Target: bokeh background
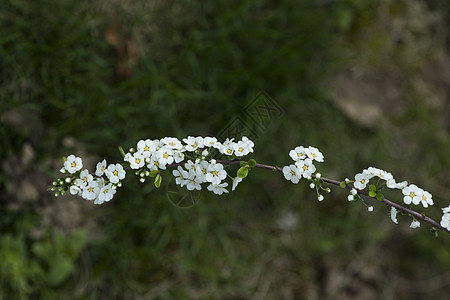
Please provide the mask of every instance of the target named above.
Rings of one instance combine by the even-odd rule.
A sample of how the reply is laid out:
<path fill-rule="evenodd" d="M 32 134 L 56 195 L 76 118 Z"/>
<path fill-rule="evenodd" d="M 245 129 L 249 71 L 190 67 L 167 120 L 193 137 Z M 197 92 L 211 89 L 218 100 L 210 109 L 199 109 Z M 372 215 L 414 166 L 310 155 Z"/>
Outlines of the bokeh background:
<path fill-rule="evenodd" d="M 53 197 L 48 188 L 59 175 L 62 156 L 73 154 L 83 157 L 85 165 L 92 171 L 97 161 L 119 162 L 121 158 L 116 146 L 133 147 L 140 138 L 183 137 L 190 135 L 225 135 L 237 119 L 256 143 L 253 158 L 260 162 L 282 166 L 290 163 L 288 151 L 298 145 L 314 145 L 325 154 L 325 162 L 318 167 L 324 176 L 342 180 L 371 165 L 391 171 L 397 180 L 407 180 L 431 192 L 436 206 L 425 213 L 440 220 L 440 208 L 449 205 L 450 196 L 450 38 L 450 4 L 437 0 L 291 0 L 273 1 L 251 0 L 179 1 L 102 0 L 5 0 L 0 2 L 0 168 L 0 299 L 447 299 L 450 285 L 450 235 L 441 232 L 437 239 L 426 224 L 412 231 L 409 216 L 399 216 L 399 226 L 389 221 L 387 206 L 367 200 L 376 207 L 371 214 L 362 203 L 349 204 L 344 191 L 335 186 L 322 203 L 304 181 L 293 186 L 278 173 L 255 169 L 234 192 L 221 197 L 206 192 L 190 194 L 180 189 L 173 199 L 167 196 L 173 185 L 170 176 L 164 177 L 160 190 L 150 183 L 140 184 L 131 172 L 112 202 L 99 206 L 76 197 Z M 262 91 L 276 108 L 276 114 L 260 107 L 260 119 L 248 113 L 258 107 Z M 393 192 L 388 198 L 400 202 L 402 196 Z"/>

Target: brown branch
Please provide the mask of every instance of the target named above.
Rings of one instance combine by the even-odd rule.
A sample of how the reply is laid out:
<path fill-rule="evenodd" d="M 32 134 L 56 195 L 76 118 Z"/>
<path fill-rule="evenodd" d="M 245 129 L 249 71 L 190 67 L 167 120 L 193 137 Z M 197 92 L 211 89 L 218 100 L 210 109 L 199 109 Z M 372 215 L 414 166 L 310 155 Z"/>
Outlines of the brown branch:
<path fill-rule="evenodd" d="M 385 198 L 380 202 L 384 202 L 387 205 L 395 208 L 408 214 L 413 216 L 417 219 L 419 219 L 434 226 L 435 227 L 448 233 L 450 233 L 448 229 L 442 226 L 438 222 L 431 218 L 425 215 L 411 209 L 398 204 Z M 269 170 L 282 172 L 282 168 L 280 167 L 264 164 L 257 163 L 255 167 Z M 217 159 L 216 161 L 220 163 L 230 165 L 239 164 L 247 161 L 239 160 L 221 160 Z M 327 183 L 335 185 L 340 187 L 341 181 L 331 179 L 324 177 L 319 178 Z M 370 197 L 365 190 L 354 189 L 360 194 L 378 201 L 375 197 Z M 166 166 L 167 168 L 176 167 L 180 166 L 185 164 L 185 161 L 180 163 L 176 163 L 170 164 Z M 348 186 L 345 187 L 350 190 L 354 187 Z M 131 170 L 131 168 L 124 168 L 127 169 Z M 316 176 L 312 175 L 313 179 Z"/>
<path fill-rule="evenodd" d="M 385 198 L 381 201 L 388 205 L 413 216 L 417 219 L 419 219 L 430 224 L 439 229 L 450 233 L 448 229 L 442 226 L 436 221 L 425 215 L 411 209 L 398 204 Z M 279 167 L 257 163 L 255 167 L 266 169 L 283 172 L 281 167 Z M 341 181 L 331 179 L 324 177 L 319 178 L 327 183 L 335 185 L 340 186 Z M 231 160 L 233 161 L 225 160 L 217 160 L 217 162 L 228 164 L 240 164 L 241 160 Z M 378 201 L 375 197 L 370 197 L 365 190 L 360 190 L 355 188 L 358 194 L 360 194 Z M 346 186 L 347 189 L 351 190 L 354 187 Z M 312 176 L 314 179 L 315 177 L 313 174 Z"/>

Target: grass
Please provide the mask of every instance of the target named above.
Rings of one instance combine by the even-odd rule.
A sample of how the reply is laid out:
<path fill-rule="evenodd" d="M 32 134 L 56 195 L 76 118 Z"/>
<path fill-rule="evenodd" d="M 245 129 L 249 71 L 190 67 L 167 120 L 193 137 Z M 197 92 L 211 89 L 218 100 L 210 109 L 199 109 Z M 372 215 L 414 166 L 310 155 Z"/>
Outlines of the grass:
<path fill-rule="evenodd" d="M 197 203 L 189 208 L 176 207 L 168 200 L 166 190 L 172 187 L 169 176 L 164 178 L 162 189 L 156 190 L 151 184 L 141 185 L 131 173 L 110 205 L 96 207 L 73 198 L 53 198 L 42 186 L 37 200 L 20 202 L 14 186 L 25 179 L 34 184 L 43 176 L 36 170 L 45 170 L 49 185 L 59 169 L 59 156 L 86 153 L 88 165 L 104 158 L 109 162 L 121 160 L 116 146 L 133 147 L 140 138 L 158 138 L 166 136 L 217 135 L 230 120 L 240 115 L 256 132 L 254 157 L 257 161 L 282 166 L 288 162 L 288 151 L 298 145 L 315 145 L 326 155 L 321 172 L 337 179 L 349 177 L 371 164 L 389 170 L 396 176 L 430 189 L 438 207 L 446 206 L 449 138 L 444 125 L 418 92 L 406 84 L 403 92 L 412 102 L 386 126 L 365 128 L 334 104 L 328 83 L 342 69 L 360 59 L 376 70 L 378 61 L 364 58 L 380 51 L 361 39 L 365 31 L 378 30 L 373 1 L 318 4 L 314 1 L 219 1 L 200 5 L 192 1 L 158 2 L 151 6 L 146 1 L 117 1 L 112 7 L 68 1 L 45 0 L 34 3 L 19 0 L 0 3 L 0 66 L 1 156 L 14 167 L 14 172 L 1 172 L 2 187 L 0 256 L 5 262 L 0 270 L 0 299 L 43 299 L 58 298 L 81 299 L 256 299 L 295 298 L 349 299 L 347 284 L 334 291 L 332 281 L 342 277 L 356 287 L 356 295 L 392 295 L 398 299 L 432 298 L 445 295 L 445 273 L 449 266 L 448 237 L 442 234 L 436 240 L 424 227 L 411 233 L 407 217 L 398 217 L 402 225 L 396 226 L 386 218 L 387 208 L 375 203 L 375 213 L 368 214 L 362 205 L 348 205 L 345 192 L 336 189 L 320 204 L 305 182 L 293 187 L 279 175 L 263 170 L 254 170 L 235 192 L 223 197 L 215 197 L 205 192 L 195 196 Z M 267 92 L 283 112 L 262 126 L 243 111 L 261 90 Z M 408 293 L 408 283 L 392 287 L 391 282 L 399 276 L 411 281 L 444 274 L 438 288 L 418 294 Z M 25 145 L 31 145 L 35 154 L 31 164 L 18 163 Z M 422 65 L 410 66 L 407 59 L 398 64 L 415 76 Z M 52 247 L 62 253 L 60 269 L 54 266 Z M 57 215 L 76 216 L 64 226 L 57 222 Z M 19 202 L 19 209 L 11 210 L 12 202 Z M 357 41 L 350 47 L 345 43 L 351 38 Z M 412 52 L 424 61 L 426 54 Z M 386 39 L 385 32 L 379 30 L 380 40 Z M 436 209 L 430 213 L 437 218 L 440 212 Z M 375 283 L 364 286 L 364 279 Z"/>

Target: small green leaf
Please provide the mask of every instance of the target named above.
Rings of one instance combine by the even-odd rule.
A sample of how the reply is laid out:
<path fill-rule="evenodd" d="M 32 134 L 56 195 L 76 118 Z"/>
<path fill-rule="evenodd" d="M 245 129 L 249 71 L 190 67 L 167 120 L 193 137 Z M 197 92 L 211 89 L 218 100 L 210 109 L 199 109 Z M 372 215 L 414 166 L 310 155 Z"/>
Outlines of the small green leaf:
<path fill-rule="evenodd" d="M 345 181 L 343 181 L 340 183 L 340 187 L 342 188 L 346 188 L 346 184 Z"/>
<path fill-rule="evenodd" d="M 241 178 L 245 178 L 248 174 L 248 169 L 245 165 L 244 167 L 241 167 L 237 172 L 237 176 Z"/>
<path fill-rule="evenodd" d="M 378 201 L 382 201 L 384 199 L 384 195 L 382 193 L 378 192 L 376 195 L 376 197 Z"/>
<path fill-rule="evenodd" d="M 370 185 L 369 188 L 370 191 L 376 191 L 377 189 L 375 185 Z"/>
<path fill-rule="evenodd" d="M 256 161 L 253 159 L 251 159 L 248 161 L 248 165 L 252 168 L 256 166 Z"/>
<path fill-rule="evenodd" d="M 376 191 L 374 191 L 370 190 L 368 194 L 370 197 L 376 197 L 377 195 Z"/>
<path fill-rule="evenodd" d="M 162 178 L 160 174 L 157 174 L 154 182 L 156 188 L 159 188 L 161 184 L 162 180 Z"/>
<path fill-rule="evenodd" d="M 63 166 L 64 164 L 67 160 L 67 159 L 64 155 L 62 158 Z"/>
<path fill-rule="evenodd" d="M 240 164 L 241 167 L 243 167 L 247 164 L 246 163 L 245 161 L 241 161 Z"/>
<path fill-rule="evenodd" d="M 159 175 L 159 170 L 153 170 L 152 172 L 151 170 L 149 176 L 151 177 L 155 177 L 158 173 Z"/>
<path fill-rule="evenodd" d="M 119 151 L 123 158 L 124 157 L 125 157 L 126 154 L 125 153 L 122 147 L 120 146 L 118 146 Z"/>

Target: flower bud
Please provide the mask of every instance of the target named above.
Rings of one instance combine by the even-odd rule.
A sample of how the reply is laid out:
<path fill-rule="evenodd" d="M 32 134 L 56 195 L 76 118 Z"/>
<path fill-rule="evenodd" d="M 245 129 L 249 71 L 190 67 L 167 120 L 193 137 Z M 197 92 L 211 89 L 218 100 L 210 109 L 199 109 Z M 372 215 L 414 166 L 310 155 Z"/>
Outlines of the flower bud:
<path fill-rule="evenodd" d="M 66 183 L 70 183 L 71 182 L 71 178 L 70 177 L 66 177 L 65 180 Z"/>
<path fill-rule="evenodd" d="M 308 186 L 312 189 L 316 188 L 315 187 L 315 184 L 313 183 L 312 183 Z"/>
<path fill-rule="evenodd" d="M 373 206 L 369 206 L 368 209 L 369 212 L 372 212 L 373 210 Z"/>
<path fill-rule="evenodd" d="M 315 177 L 318 179 L 322 178 L 321 177 L 321 173 L 316 173 Z"/>
<path fill-rule="evenodd" d="M 348 195 L 347 199 L 349 200 L 347 201 L 353 201 L 354 200 L 354 196 L 352 195 Z"/>
<path fill-rule="evenodd" d="M 323 201 L 324 198 L 323 195 L 319 195 L 318 197 L 318 201 Z"/>
<path fill-rule="evenodd" d="M 145 178 L 140 178 L 140 182 L 143 183 L 145 182 Z"/>

